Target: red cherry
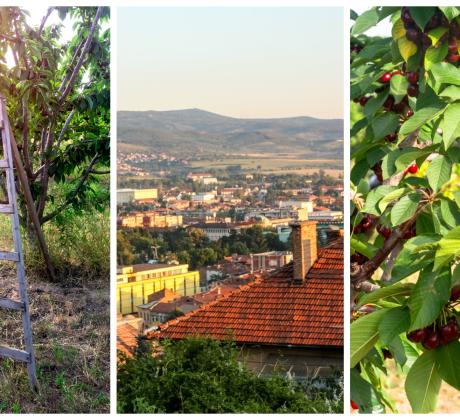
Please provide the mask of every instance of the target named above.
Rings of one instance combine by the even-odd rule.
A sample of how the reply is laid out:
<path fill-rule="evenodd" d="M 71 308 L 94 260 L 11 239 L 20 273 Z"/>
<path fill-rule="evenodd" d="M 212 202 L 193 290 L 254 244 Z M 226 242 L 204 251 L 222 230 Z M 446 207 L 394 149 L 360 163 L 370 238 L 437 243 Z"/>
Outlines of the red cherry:
<path fill-rule="evenodd" d="M 381 226 L 379 232 L 385 239 L 388 239 L 391 235 L 392 231 L 389 227 L 385 226 Z"/>
<path fill-rule="evenodd" d="M 417 84 L 417 83 L 419 79 L 419 73 L 417 72 L 409 72 L 407 75 L 407 79 L 410 84 Z"/>
<path fill-rule="evenodd" d="M 441 327 L 440 331 L 441 339 L 442 344 L 447 344 L 455 340 L 459 337 L 460 330 L 458 324 L 456 323 L 449 323 Z"/>
<path fill-rule="evenodd" d="M 416 236 L 416 233 L 415 228 L 412 228 L 412 229 L 408 231 L 404 234 L 403 239 L 409 239 Z"/>
<path fill-rule="evenodd" d="M 417 97 L 419 93 L 418 85 L 414 84 L 410 84 L 408 88 L 407 89 L 407 94 L 412 97 Z"/>
<path fill-rule="evenodd" d="M 460 284 L 456 284 L 451 290 L 450 301 L 456 301 L 460 299 Z M 454 319 L 456 323 L 456 319 L 454 317 Z"/>
<path fill-rule="evenodd" d="M 427 349 L 432 350 L 438 348 L 440 344 L 441 344 L 439 335 L 435 331 L 431 331 L 426 338 L 422 341 L 422 345 Z"/>
<path fill-rule="evenodd" d="M 415 330 L 408 333 L 406 335 L 410 342 L 411 341 L 417 343 L 422 342 L 427 336 L 427 330 L 425 329 L 417 329 L 419 330 Z"/>
<path fill-rule="evenodd" d="M 395 100 L 393 96 L 391 95 L 389 95 L 387 99 L 385 101 L 383 105 L 384 109 L 388 111 L 391 110 L 395 102 Z"/>
<path fill-rule="evenodd" d="M 449 53 L 454 54 L 458 54 L 458 44 L 456 39 L 450 39 L 448 45 L 448 49 Z"/>
<path fill-rule="evenodd" d="M 406 118 L 410 118 L 414 113 L 412 109 L 411 108 L 407 108 L 409 109 L 406 112 Z"/>
<path fill-rule="evenodd" d="M 405 173 L 409 173 L 414 174 L 418 171 L 418 167 L 416 163 L 411 164 L 407 169 L 406 167 Z"/>
<path fill-rule="evenodd" d="M 362 97 L 359 101 L 359 102 L 362 106 L 366 106 L 365 105 L 369 99 L 370 98 L 363 96 L 365 97 Z"/>
<path fill-rule="evenodd" d="M 460 55 L 456 54 L 449 54 L 447 58 L 447 61 L 451 63 L 455 63 L 459 61 L 460 57 Z"/>
<path fill-rule="evenodd" d="M 384 360 L 388 359 L 392 359 L 393 357 L 392 353 L 387 349 L 382 349 L 383 357 L 384 355 Z"/>
<path fill-rule="evenodd" d="M 359 406 L 352 400 L 351 401 L 351 405 L 352 409 L 357 410 L 359 410 Z"/>
<path fill-rule="evenodd" d="M 395 141 L 396 140 L 398 136 L 397 133 L 392 133 L 388 135 L 385 138 L 386 141 L 391 143 Z"/>
<path fill-rule="evenodd" d="M 392 76 L 393 75 L 389 72 L 385 72 L 379 79 L 379 81 L 382 83 L 387 83 L 391 80 Z"/>
<path fill-rule="evenodd" d="M 365 230 L 369 229 L 371 227 L 372 223 L 372 218 L 371 218 L 368 216 L 364 216 L 361 222 L 362 228 Z"/>

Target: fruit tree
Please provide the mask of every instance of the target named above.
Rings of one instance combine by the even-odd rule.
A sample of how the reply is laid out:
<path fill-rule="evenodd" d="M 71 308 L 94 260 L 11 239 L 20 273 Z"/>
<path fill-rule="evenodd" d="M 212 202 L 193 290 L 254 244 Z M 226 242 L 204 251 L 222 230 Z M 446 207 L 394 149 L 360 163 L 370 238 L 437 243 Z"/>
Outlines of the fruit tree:
<path fill-rule="evenodd" d="M 352 407 L 363 413 L 397 411 L 385 388 L 384 381 L 387 374 L 385 359 L 393 358 L 399 372 L 405 376 L 405 392 L 413 411 L 420 413 L 433 412 L 436 408 L 438 394 L 443 381 L 460 390 L 460 344 L 459 340 L 460 300 L 460 116 L 460 7 L 375 7 L 358 16 L 352 12 L 351 47 L 351 241 L 350 245 L 351 297 L 351 389 Z M 390 19 L 392 29 L 389 37 L 366 37 L 365 32 L 386 18 Z"/>
<path fill-rule="evenodd" d="M 109 18 L 109 7 L 49 7 L 39 25 L 32 26 L 28 23 L 27 12 L 19 7 L 0 7 L 0 91 L 6 98 L 9 118 L 27 180 L 18 186 L 18 191 L 30 190 L 39 225 L 43 225 L 52 220 L 63 216 L 67 210 L 80 211 L 87 206 L 101 210 L 107 206 L 109 195 L 107 185 L 100 183 L 101 175 L 108 173 L 110 136 L 110 31 L 102 28 Z M 22 194 L 19 208 L 21 222 L 32 239 L 36 233 L 31 227 L 31 206 L 27 207 Z M 0 175 L 0 188 L 5 188 L 4 180 Z"/>

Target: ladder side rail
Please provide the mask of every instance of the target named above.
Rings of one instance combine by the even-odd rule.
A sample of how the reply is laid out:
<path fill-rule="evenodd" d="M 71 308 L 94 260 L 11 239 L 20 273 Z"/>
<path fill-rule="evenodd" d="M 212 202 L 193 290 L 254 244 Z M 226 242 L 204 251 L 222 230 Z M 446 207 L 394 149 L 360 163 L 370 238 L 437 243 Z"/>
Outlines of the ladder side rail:
<path fill-rule="evenodd" d="M 35 358 L 33 344 L 32 332 L 29 309 L 29 303 L 25 279 L 25 270 L 18 212 L 17 206 L 17 202 L 11 146 L 10 129 L 9 122 L 6 113 L 5 101 L 4 98 L 0 98 L 4 132 L 5 136 L 5 146 L 4 153 L 10 167 L 6 170 L 7 178 L 7 185 L 9 201 L 13 208 L 12 219 L 13 240 L 15 251 L 19 256 L 19 260 L 16 265 L 20 297 L 24 307 L 22 315 L 24 334 L 24 339 L 26 350 L 29 354 L 29 359 L 27 366 L 30 381 L 33 388 L 37 390 L 38 384 L 36 374 Z"/>

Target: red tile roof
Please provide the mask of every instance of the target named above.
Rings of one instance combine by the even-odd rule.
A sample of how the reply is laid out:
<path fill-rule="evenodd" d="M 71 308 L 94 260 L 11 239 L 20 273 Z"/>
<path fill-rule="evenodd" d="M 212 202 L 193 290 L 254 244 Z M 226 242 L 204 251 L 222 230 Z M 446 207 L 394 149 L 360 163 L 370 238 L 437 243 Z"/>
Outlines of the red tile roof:
<path fill-rule="evenodd" d="M 227 296 L 205 305 L 200 308 L 161 326 L 161 332 L 150 334 L 159 338 L 182 339 L 187 335 L 207 336 L 217 339 L 227 339 L 230 333 L 235 342 L 272 345 L 317 346 L 343 346 L 343 238 L 339 238 L 327 247 L 320 250 L 317 260 L 309 271 L 303 284 L 293 284 L 293 263 L 287 265 L 265 279 L 258 279 L 244 286 Z"/>
<path fill-rule="evenodd" d="M 137 347 L 137 338 L 139 334 L 138 330 L 134 327 L 127 323 L 125 323 L 117 326 L 117 351 L 123 352 L 129 356 L 132 356 L 135 348 Z"/>

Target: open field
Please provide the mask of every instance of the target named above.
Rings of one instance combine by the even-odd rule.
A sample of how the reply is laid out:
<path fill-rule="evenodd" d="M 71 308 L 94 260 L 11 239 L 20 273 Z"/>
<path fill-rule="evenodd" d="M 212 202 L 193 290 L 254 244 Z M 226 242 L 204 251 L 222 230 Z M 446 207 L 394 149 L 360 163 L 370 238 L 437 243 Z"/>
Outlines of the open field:
<path fill-rule="evenodd" d="M 226 158 L 215 160 L 191 160 L 190 164 L 192 168 L 224 169 L 228 166 L 241 165 L 242 170 L 258 170 L 262 172 L 279 172 L 288 170 L 337 169 L 342 168 L 342 162 L 337 160 L 311 160 L 286 157 L 278 157 L 266 155 L 264 156 L 254 156 L 238 158 Z"/>

